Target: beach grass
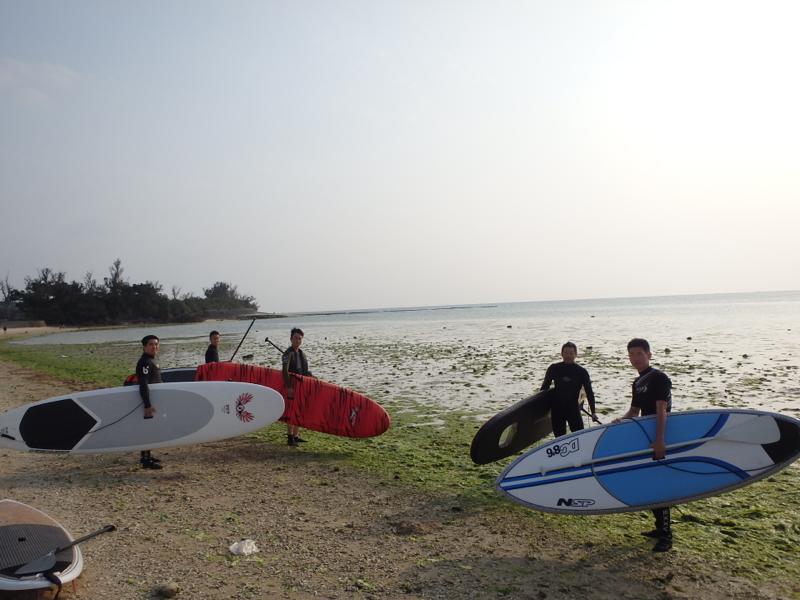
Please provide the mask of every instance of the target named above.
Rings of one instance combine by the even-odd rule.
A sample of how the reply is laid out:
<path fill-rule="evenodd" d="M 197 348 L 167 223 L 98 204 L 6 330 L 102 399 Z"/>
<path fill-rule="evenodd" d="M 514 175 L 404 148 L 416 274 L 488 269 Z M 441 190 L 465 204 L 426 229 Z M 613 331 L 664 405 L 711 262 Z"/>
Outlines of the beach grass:
<path fill-rule="evenodd" d="M 0 358 L 10 361 L 67 382 L 95 385 L 99 387 L 112 387 L 121 385 L 125 377 L 132 372 L 131 353 L 130 347 L 126 348 L 109 344 L 63 345 L 28 345 L 14 344 L 7 342 L 0 343 Z"/>
<path fill-rule="evenodd" d="M 469 458 L 470 443 L 481 422 L 470 411 L 444 411 L 424 404 L 385 402 L 392 419 L 392 428 L 380 437 L 360 440 L 348 439 L 307 431 L 301 433 L 309 441 L 298 451 L 307 459 L 330 462 L 334 467 L 345 466 L 366 473 L 381 485 L 409 487 L 456 512 L 466 511 L 506 513 L 526 522 L 525 535 L 545 527 L 592 554 L 604 549 L 640 547 L 644 544 L 639 532 L 652 528 L 652 516 L 646 512 L 596 516 L 561 516 L 532 511 L 508 501 L 493 489 L 495 479 L 511 459 L 488 465 L 474 465 Z M 795 464 L 772 477 L 730 493 L 674 507 L 672 513 L 676 552 L 694 557 L 704 570 L 717 570 L 758 583 L 800 580 L 800 561 L 797 550 L 800 543 L 800 470 Z M 1 342 L 0 359 L 11 361 L 68 382 L 101 387 L 118 386 L 130 372 L 139 350 L 123 344 L 50 345 L 26 346 Z M 267 444 L 285 445 L 285 427 L 277 424 L 252 434 L 251 438 Z M 202 348 L 190 348 L 199 355 Z"/>

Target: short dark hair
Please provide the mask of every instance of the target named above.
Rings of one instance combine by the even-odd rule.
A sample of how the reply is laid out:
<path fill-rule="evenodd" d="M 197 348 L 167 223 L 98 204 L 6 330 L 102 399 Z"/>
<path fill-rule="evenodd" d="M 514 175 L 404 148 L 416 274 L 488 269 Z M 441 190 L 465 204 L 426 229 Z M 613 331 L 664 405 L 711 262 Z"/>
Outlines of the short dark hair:
<path fill-rule="evenodd" d="M 209 340 L 212 336 L 216 335 L 220 335 L 218 331 L 216 330 L 212 330 L 209 335 Z"/>
<path fill-rule="evenodd" d="M 563 344 L 561 349 L 562 351 L 566 348 L 571 348 L 577 352 L 577 348 L 576 344 L 570 341 L 567 342 Z"/>
<path fill-rule="evenodd" d="M 650 347 L 649 343 L 646 339 L 640 338 L 633 338 L 628 342 L 627 347 L 628 352 L 633 348 L 642 348 L 646 352 L 650 352 Z"/>
<path fill-rule="evenodd" d="M 141 341 L 142 345 L 145 346 L 147 345 L 149 341 L 154 340 L 159 341 L 159 340 L 158 336 L 150 334 L 143 337 Z"/>
<path fill-rule="evenodd" d="M 292 328 L 290 333 L 290 337 L 297 333 L 298 334 L 302 337 L 304 337 L 304 333 L 302 330 L 302 329 L 295 327 L 296 328 Z"/>

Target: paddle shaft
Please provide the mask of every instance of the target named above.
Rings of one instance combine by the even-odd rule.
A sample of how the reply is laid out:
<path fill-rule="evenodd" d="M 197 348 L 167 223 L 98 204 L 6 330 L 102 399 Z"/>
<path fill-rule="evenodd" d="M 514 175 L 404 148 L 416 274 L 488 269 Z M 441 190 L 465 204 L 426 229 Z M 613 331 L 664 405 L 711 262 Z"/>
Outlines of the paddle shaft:
<path fill-rule="evenodd" d="M 284 351 L 267 337 L 265 338 L 265 342 L 267 342 L 274 347 L 277 351 L 281 353 L 281 355 L 282 355 Z"/>
<path fill-rule="evenodd" d="M 74 540 L 68 544 L 55 550 L 53 554 L 60 552 L 73 546 L 81 543 L 104 533 L 111 532 L 117 528 L 113 525 L 107 525 L 102 528 L 96 531 L 81 537 Z"/>
<path fill-rule="evenodd" d="M 250 330 L 255 322 L 255 317 L 251 322 L 249 326 L 230 359 L 229 358 L 229 362 L 232 362 L 234 358 L 248 334 Z"/>
<path fill-rule="evenodd" d="M 581 406 L 581 410 L 587 415 L 589 416 L 592 421 L 598 424 L 602 424 L 602 423 L 597 417 L 592 415 L 591 413 Z"/>

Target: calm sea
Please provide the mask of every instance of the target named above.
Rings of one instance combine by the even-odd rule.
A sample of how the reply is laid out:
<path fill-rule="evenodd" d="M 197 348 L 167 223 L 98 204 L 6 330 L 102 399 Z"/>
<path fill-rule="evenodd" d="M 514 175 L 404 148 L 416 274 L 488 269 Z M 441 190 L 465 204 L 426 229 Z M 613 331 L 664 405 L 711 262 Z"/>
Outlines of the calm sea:
<path fill-rule="evenodd" d="M 268 337 L 282 347 L 288 345 L 289 329 L 297 325 L 305 331 L 304 347 L 316 376 L 363 391 L 381 402 L 435 418 L 437 411 L 467 408 L 484 417 L 538 389 L 547 365 L 558 360 L 561 343 L 571 340 L 579 346 L 579 360 L 591 373 L 599 407 L 610 416 L 628 408 L 631 381 L 635 375 L 627 360 L 625 345 L 631 337 L 646 337 L 651 343 L 654 364 L 669 374 L 673 381 L 675 409 L 720 406 L 762 408 L 800 415 L 800 291 L 494 304 L 446 307 L 428 307 L 295 316 L 256 321 L 236 358 L 274 366 L 280 362 L 278 352 L 263 340 Z M 219 321 L 198 324 L 58 333 L 25 341 L 29 344 L 78 344 L 103 342 L 130 345 L 132 365 L 138 357 L 138 340 L 149 332 L 162 337 L 161 367 L 193 365 L 201 361 L 209 329 L 219 329 L 223 335 L 221 357 L 230 356 L 250 322 L 242 321 Z"/>

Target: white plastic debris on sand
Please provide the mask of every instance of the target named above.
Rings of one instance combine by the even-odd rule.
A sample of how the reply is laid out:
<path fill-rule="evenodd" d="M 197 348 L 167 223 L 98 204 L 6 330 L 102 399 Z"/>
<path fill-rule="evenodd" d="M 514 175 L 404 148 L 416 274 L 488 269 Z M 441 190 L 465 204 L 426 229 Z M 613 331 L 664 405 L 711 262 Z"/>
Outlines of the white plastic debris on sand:
<path fill-rule="evenodd" d="M 261 551 L 253 540 L 249 539 L 245 539 L 231 545 L 229 548 L 230 552 L 235 555 L 240 555 L 247 556 Z"/>

